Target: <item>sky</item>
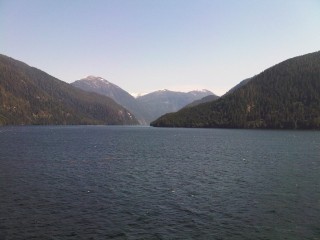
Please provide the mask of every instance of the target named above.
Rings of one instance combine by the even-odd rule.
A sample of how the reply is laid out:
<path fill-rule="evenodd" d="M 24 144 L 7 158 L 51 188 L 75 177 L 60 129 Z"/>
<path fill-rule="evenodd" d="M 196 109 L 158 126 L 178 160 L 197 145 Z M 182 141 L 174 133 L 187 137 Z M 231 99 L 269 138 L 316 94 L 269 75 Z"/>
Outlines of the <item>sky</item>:
<path fill-rule="evenodd" d="M 218 95 L 223 94 L 244 79 L 251 77 L 276 64 L 289 58 L 320 50 L 320 0 L 164 0 L 0 0 L 0 53 L 24 62 L 42 70 L 59 79 L 69 83 L 91 75 L 103 77 L 132 94 L 143 93 L 164 89 L 179 91 L 189 91 L 195 89 L 207 89 Z"/>

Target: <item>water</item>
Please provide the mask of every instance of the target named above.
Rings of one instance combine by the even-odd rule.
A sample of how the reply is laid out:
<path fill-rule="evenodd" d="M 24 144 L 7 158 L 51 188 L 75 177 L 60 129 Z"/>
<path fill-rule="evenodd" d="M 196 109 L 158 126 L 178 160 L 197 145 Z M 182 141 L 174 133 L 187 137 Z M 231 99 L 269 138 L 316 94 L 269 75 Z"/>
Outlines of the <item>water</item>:
<path fill-rule="evenodd" d="M 58 127 L 0 127 L 0 239 L 262 239 L 320 239 L 320 132 L 306 131 L 276 131 L 197 129 L 160 129 L 145 127 L 62 126 Z"/>

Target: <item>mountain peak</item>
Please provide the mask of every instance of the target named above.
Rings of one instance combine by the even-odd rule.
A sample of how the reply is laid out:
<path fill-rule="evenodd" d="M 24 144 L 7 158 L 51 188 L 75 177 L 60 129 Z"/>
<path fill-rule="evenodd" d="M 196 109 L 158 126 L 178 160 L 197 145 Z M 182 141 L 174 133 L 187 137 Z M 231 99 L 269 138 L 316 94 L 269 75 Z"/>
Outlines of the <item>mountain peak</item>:
<path fill-rule="evenodd" d="M 168 92 L 172 92 L 171 91 L 167 89 L 164 89 L 156 91 L 162 93 Z"/>
<path fill-rule="evenodd" d="M 94 75 L 91 75 L 87 76 L 88 77 L 81 79 L 84 80 L 97 81 L 97 80 L 102 81 L 107 81 L 107 80 L 101 77 L 93 76 Z"/>
<path fill-rule="evenodd" d="M 96 89 L 107 87 L 107 88 L 114 87 L 118 88 L 119 87 L 113 84 L 107 80 L 101 77 L 93 76 L 94 75 L 90 75 L 86 77 L 77 81 L 76 80 L 77 84 L 80 84 L 87 85 L 93 88 L 98 88 Z"/>
<path fill-rule="evenodd" d="M 187 93 L 196 94 L 200 93 L 207 94 L 214 94 L 212 92 L 206 89 L 197 89 L 195 90 L 190 91 Z"/>

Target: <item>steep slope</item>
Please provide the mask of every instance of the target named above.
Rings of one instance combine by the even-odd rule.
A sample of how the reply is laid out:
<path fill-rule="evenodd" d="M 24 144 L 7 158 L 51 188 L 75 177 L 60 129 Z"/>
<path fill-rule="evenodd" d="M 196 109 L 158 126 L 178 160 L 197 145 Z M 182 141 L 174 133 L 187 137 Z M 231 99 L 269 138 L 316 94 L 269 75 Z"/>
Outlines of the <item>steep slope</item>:
<path fill-rule="evenodd" d="M 139 104 L 136 99 L 127 92 L 118 86 L 100 77 L 89 76 L 85 78 L 72 83 L 70 84 L 85 91 L 94 92 L 109 97 L 130 111 L 139 120 L 140 124 L 147 124 L 145 119 L 143 110 Z"/>
<path fill-rule="evenodd" d="M 226 93 L 224 95 L 230 94 L 232 93 L 239 88 L 247 84 L 252 78 L 248 78 L 244 80 L 243 80 L 238 84 L 232 88 Z"/>
<path fill-rule="evenodd" d="M 0 55 L 0 125 L 19 125 L 42 124 L 137 124 L 137 121 L 131 113 L 116 103 L 111 99 L 94 93 L 90 93 L 83 91 L 57 79 L 38 69 L 31 67 L 26 64 L 3 55 Z"/>
<path fill-rule="evenodd" d="M 197 91 L 193 91 L 185 93 L 186 92 L 177 92 L 166 90 L 162 90 L 154 92 L 141 96 L 137 97 L 137 101 L 138 101 L 148 115 L 146 117 L 148 121 L 152 121 L 156 119 L 162 115 L 166 113 L 173 112 L 177 111 L 188 104 L 194 101 L 202 98 L 209 95 L 212 95 L 213 93 L 207 90 Z"/>
<path fill-rule="evenodd" d="M 166 115 L 151 123 L 152 126 L 173 127 L 215 127 L 238 128 L 263 128 L 286 129 L 320 129 L 320 52 L 315 52 L 287 60 L 274 66 L 255 76 L 247 83 L 233 92 L 222 97 L 216 101 L 199 105 L 191 108 L 186 108 L 176 113 Z"/>
<path fill-rule="evenodd" d="M 211 102 L 216 100 L 220 97 L 214 94 L 212 95 L 210 95 L 198 100 L 196 100 L 184 107 L 194 107 L 201 104 Z M 232 88 L 226 93 L 223 95 L 226 95 L 232 93 L 237 89 L 243 86 L 249 82 L 251 78 L 249 78 L 242 81 L 238 84 Z"/>
<path fill-rule="evenodd" d="M 219 96 L 212 94 L 214 95 L 210 95 L 202 98 L 198 100 L 196 100 L 184 107 L 193 107 L 198 105 L 201 104 L 217 100 L 218 98 L 219 100 Z"/>

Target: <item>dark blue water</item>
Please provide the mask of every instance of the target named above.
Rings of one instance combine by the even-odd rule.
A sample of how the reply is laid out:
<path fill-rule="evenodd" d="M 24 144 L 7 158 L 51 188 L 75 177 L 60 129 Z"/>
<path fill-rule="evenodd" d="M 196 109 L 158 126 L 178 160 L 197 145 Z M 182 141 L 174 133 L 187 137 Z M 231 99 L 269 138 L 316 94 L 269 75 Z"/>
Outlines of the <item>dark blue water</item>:
<path fill-rule="evenodd" d="M 0 127 L 0 239 L 262 239 L 320 239 L 320 132 L 304 131 L 219 130 L 215 129 L 162 129 L 139 127 L 70 126 L 66 127 Z"/>

